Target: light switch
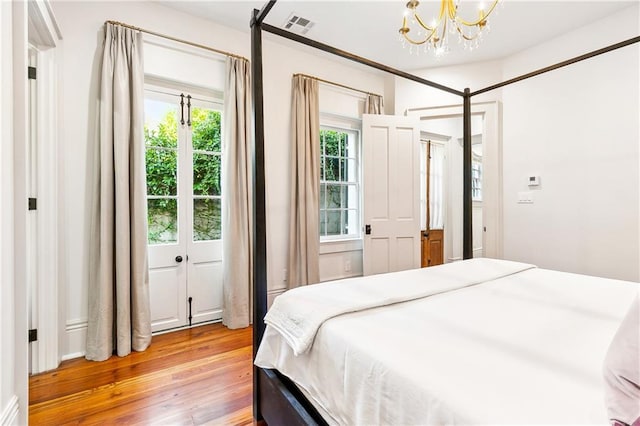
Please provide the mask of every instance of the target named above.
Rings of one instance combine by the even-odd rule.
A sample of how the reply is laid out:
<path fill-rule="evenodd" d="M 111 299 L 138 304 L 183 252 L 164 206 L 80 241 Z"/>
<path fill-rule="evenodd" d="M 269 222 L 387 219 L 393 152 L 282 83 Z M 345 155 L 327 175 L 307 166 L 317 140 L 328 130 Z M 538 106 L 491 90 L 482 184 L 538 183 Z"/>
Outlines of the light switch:
<path fill-rule="evenodd" d="M 521 191 L 523 192 L 518 192 L 518 204 L 533 204 L 533 200 L 532 193 L 529 191 Z"/>

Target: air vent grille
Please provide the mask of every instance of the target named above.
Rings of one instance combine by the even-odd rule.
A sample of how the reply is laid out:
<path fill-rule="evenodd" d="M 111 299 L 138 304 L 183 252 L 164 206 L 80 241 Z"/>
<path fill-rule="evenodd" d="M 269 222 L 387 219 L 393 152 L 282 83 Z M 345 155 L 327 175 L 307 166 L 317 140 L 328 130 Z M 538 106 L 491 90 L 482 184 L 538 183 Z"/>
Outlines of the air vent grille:
<path fill-rule="evenodd" d="M 295 33 L 304 35 L 315 25 L 310 20 L 300 16 L 294 12 L 289 16 L 287 20 L 283 26 L 283 28 Z"/>

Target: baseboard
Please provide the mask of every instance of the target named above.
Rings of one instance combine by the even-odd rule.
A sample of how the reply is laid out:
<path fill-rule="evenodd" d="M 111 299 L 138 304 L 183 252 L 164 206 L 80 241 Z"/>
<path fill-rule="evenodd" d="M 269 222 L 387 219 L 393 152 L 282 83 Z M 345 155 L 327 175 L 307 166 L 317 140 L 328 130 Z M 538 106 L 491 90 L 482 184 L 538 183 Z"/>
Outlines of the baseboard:
<path fill-rule="evenodd" d="M 87 321 L 87 320 L 72 320 L 67 322 L 65 328 L 65 342 L 63 348 L 63 353 L 60 359 L 63 361 L 84 356 L 86 352 Z"/>
<path fill-rule="evenodd" d="M 0 426 L 16 425 L 18 417 L 19 409 L 18 397 L 14 395 L 10 400 L 6 407 L 3 410 L 0 416 Z"/>

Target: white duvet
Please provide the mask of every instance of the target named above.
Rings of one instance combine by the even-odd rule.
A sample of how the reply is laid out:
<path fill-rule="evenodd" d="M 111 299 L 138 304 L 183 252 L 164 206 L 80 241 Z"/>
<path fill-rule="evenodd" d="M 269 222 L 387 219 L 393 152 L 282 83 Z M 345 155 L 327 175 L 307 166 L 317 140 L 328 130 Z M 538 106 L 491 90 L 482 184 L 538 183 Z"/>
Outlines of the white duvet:
<path fill-rule="evenodd" d="M 480 283 L 477 276 L 469 279 L 476 285 L 444 286 L 432 295 L 370 309 L 353 291 L 346 292 L 359 308 L 322 308 L 315 297 L 307 310 L 308 300 L 296 300 L 290 296 L 286 303 L 293 306 L 294 318 L 302 318 L 297 330 L 282 334 L 269 324 L 257 355 L 256 366 L 274 368 L 293 379 L 332 424 L 607 424 L 603 393 L 602 364 L 608 345 L 633 297 L 639 290 L 638 284 L 538 269 L 525 265 L 516 273 L 499 274 Z M 418 281 L 407 287 L 440 285 L 413 273 L 387 274 L 388 286 L 396 286 L 400 276 Z M 329 301 L 341 290 L 333 283 Z M 471 263 L 476 266 L 485 261 L 459 262 L 455 268 Z M 299 336 L 302 343 L 294 350 L 293 346 Z"/>

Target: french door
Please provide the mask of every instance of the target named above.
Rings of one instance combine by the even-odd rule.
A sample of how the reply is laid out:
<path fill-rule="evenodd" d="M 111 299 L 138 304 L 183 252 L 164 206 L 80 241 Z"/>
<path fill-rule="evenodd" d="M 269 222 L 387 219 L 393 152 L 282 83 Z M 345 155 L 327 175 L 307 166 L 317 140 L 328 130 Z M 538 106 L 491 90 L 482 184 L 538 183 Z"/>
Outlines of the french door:
<path fill-rule="evenodd" d="M 152 331 L 160 331 L 220 319 L 222 315 L 222 261 L 221 216 L 222 201 L 221 184 L 222 161 L 221 142 L 221 105 L 212 100 L 179 92 L 157 91 L 148 90 L 145 94 L 145 124 L 150 292 Z"/>

